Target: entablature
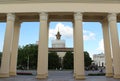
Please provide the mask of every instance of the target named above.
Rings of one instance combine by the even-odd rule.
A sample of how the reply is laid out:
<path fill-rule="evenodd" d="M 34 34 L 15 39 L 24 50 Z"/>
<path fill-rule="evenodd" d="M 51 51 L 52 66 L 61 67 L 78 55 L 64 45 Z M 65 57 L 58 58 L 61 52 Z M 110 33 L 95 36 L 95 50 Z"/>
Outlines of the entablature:
<path fill-rule="evenodd" d="M 74 22 L 74 12 L 47 12 L 48 16 L 48 20 L 49 22 L 54 21 L 63 21 Z M 83 22 L 100 22 L 104 19 L 108 17 L 106 16 L 110 13 L 100 13 L 96 12 L 98 13 L 90 12 L 92 13 L 88 12 L 84 12 L 82 13 L 83 15 Z M 17 18 L 18 19 L 22 22 L 39 22 L 39 13 L 35 13 L 29 12 L 31 13 L 15 13 L 15 15 Z M 7 16 L 6 15 L 8 14 L 4 13 L 0 13 L 0 22 L 6 22 Z M 120 14 L 117 14 L 117 21 L 120 22 Z"/>

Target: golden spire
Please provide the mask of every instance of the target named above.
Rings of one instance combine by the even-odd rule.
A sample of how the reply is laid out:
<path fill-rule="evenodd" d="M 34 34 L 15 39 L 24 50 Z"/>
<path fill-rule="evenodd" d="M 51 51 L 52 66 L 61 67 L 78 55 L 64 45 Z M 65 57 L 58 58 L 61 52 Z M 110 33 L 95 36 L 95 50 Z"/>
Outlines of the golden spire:
<path fill-rule="evenodd" d="M 56 39 L 60 40 L 61 36 L 60 31 L 59 33 L 59 28 L 58 26 L 58 31 L 56 35 Z"/>

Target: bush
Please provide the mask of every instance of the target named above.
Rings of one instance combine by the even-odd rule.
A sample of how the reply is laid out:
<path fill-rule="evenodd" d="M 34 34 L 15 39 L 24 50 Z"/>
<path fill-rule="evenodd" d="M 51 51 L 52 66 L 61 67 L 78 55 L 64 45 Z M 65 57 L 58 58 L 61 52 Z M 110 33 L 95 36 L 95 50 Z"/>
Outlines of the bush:
<path fill-rule="evenodd" d="M 90 74 L 87 75 L 90 76 L 105 76 L 105 73 L 93 73 L 95 74 L 90 73 Z"/>
<path fill-rule="evenodd" d="M 17 75 L 32 75 L 32 73 L 26 72 L 17 72 Z"/>

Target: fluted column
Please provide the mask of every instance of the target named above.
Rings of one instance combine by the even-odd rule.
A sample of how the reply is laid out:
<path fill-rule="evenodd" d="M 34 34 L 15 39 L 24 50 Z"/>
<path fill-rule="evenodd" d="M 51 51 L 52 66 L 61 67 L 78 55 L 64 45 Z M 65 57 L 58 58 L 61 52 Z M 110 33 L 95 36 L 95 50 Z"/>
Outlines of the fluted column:
<path fill-rule="evenodd" d="M 110 43 L 109 30 L 108 23 L 107 19 L 104 19 L 102 22 L 103 35 L 104 43 L 104 51 L 105 55 L 106 69 L 106 76 L 108 77 L 112 77 L 113 75 L 113 70 L 112 66 L 113 68 L 112 64 L 111 51 Z"/>
<path fill-rule="evenodd" d="M 74 43 L 74 56 L 73 54 L 74 58 L 74 72 L 73 76 L 75 77 L 76 73 L 76 59 L 75 46 L 75 24 L 73 22 L 73 31 Z"/>
<path fill-rule="evenodd" d="M 83 34 L 82 21 L 82 14 L 78 12 L 79 13 L 75 13 L 74 16 L 75 26 L 74 30 L 75 34 L 75 40 L 74 38 L 75 42 L 75 53 L 76 61 L 75 59 L 76 65 L 76 73 L 75 78 L 78 79 L 85 79 L 84 66 L 84 58 L 83 45 Z"/>
<path fill-rule="evenodd" d="M 111 41 L 112 48 L 113 58 L 114 74 L 114 78 L 120 78 L 120 56 L 119 43 L 118 35 L 117 26 L 117 18 L 115 13 L 111 13 L 113 14 L 109 14 L 108 17 L 109 25 L 110 29 Z"/>
<path fill-rule="evenodd" d="M 13 35 L 12 48 L 10 62 L 10 76 L 15 76 L 16 75 L 16 71 L 17 67 L 16 69 L 17 63 L 18 49 L 19 33 L 20 31 L 20 24 L 22 24 L 18 21 L 19 22 L 16 21 L 15 23 Z"/>
<path fill-rule="evenodd" d="M 37 73 L 37 78 L 42 79 L 47 77 L 48 69 L 47 68 L 47 63 L 48 65 L 47 61 L 48 63 L 47 58 L 48 54 L 47 56 L 48 52 L 48 24 L 47 26 L 48 22 L 48 14 L 44 13 L 40 13 L 40 28 L 39 41 L 38 46 L 39 44 L 38 49 L 38 58 Z"/>
<path fill-rule="evenodd" d="M 10 61 L 10 57 L 12 45 L 13 33 L 14 26 L 15 16 L 14 14 L 8 13 L 7 16 L 7 23 L 5 35 L 4 42 L 3 52 L 2 57 L 1 68 L 0 73 L 0 77 L 9 77 L 9 72 L 10 66 L 9 68 L 10 63 L 9 65 Z"/>

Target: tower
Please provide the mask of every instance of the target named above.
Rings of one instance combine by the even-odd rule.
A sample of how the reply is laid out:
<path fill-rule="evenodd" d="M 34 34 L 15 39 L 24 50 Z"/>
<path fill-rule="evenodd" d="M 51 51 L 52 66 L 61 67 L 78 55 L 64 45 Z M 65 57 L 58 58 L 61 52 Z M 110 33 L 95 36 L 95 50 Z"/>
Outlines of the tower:
<path fill-rule="evenodd" d="M 65 40 L 61 40 L 61 36 L 62 36 L 59 31 L 58 31 L 56 35 L 56 39 L 54 40 L 52 40 L 52 48 L 65 48 Z"/>

